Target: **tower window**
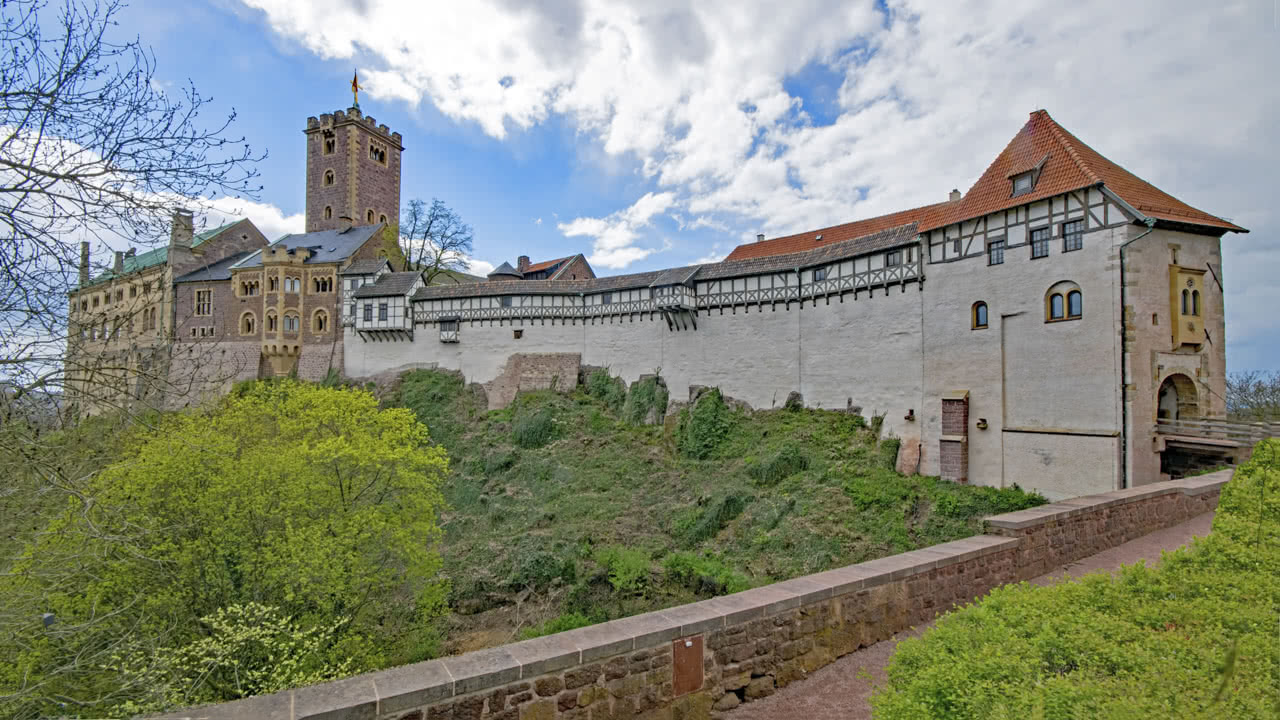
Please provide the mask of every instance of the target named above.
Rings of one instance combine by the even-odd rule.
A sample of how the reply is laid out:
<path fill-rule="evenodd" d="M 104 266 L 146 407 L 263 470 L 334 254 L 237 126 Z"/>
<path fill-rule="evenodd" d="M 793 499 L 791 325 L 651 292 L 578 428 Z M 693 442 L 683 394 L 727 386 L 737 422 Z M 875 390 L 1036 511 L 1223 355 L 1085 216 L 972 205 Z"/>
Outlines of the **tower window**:
<path fill-rule="evenodd" d="M 369 156 L 371 160 L 383 165 L 387 165 L 387 153 L 386 146 L 379 142 L 371 140 L 369 148 Z"/>
<path fill-rule="evenodd" d="M 272 332 L 277 331 L 278 323 L 277 315 L 273 311 L 269 311 L 266 316 L 266 330 Z"/>
<path fill-rule="evenodd" d="M 324 174 L 323 182 L 324 186 L 330 186 L 334 185 L 335 180 L 335 176 L 333 170 L 326 170 Z"/>
<path fill-rule="evenodd" d="M 332 207 L 327 205 L 324 209 L 323 215 L 325 220 L 329 220 L 332 219 Z"/>
<path fill-rule="evenodd" d="M 283 320 L 283 328 L 285 332 L 297 332 L 299 325 L 298 316 L 291 314 L 285 314 Z"/>
<path fill-rule="evenodd" d="M 252 312 L 247 312 L 241 317 L 240 332 L 243 335 L 250 335 L 255 333 L 255 317 Z"/>
<path fill-rule="evenodd" d="M 318 333 L 325 333 L 328 329 L 328 317 L 326 311 L 322 310 L 317 310 L 313 316 L 313 332 Z"/>
<path fill-rule="evenodd" d="M 980 301 L 973 304 L 971 315 L 971 329 L 984 329 L 988 327 L 988 308 L 986 302 Z"/>
<path fill-rule="evenodd" d="M 322 148 L 323 146 L 323 154 L 328 155 L 333 154 L 336 149 L 336 138 L 335 133 L 331 130 L 325 130 L 323 133 Z"/>
<path fill-rule="evenodd" d="M 374 220 L 374 211 L 370 209 L 367 212 L 367 224 L 373 224 Z"/>
<path fill-rule="evenodd" d="M 379 216 L 379 222 L 382 223 L 386 223 L 387 221 L 387 217 L 385 214 Z"/>

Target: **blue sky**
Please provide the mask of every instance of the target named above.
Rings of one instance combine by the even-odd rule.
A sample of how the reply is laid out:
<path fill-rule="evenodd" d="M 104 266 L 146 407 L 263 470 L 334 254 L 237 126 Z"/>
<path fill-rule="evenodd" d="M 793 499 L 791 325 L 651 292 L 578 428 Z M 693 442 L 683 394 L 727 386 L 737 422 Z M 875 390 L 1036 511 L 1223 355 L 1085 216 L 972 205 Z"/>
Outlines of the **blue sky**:
<path fill-rule="evenodd" d="M 528 254 L 536 259 L 585 252 L 602 275 L 713 260 L 760 232 L 773 236 L 942 200 L 953 186 L 965 191 L 1037 106 L 1106 155 L 1187 202 L 1245 225 L 1254 232 L 1224 239 L 1230 369 L 1280 369 L 1278 218 L 1271 198 L 1280 161 L 1280 143 L 1272 129 L 1280 104 L 1274 73 L 1280 64 L 1273 2 L 1259 0 L 1221 4 L 1080 2 L 1068 14 L 1058 4 L 994 0 L 961 8 L 901 0 L 861 3 L 797 0 L 782 14 L 775 4 L 662 2 L 630 5 L 602 0 L 565 0 L 536 4 L 496 0 L 442 5 L 394 0 L 212 0 L 179 4 L 134 0 L 121 25 L 154 48 L 165 88 L 191 80 L 219 111 L 237 111 L 235 132 L 271 155 L 259 167 L 265 188 L 259 203 L 240 205 L 267 233 L 301 229 L 304 119 L 349 105 L 351 71 L 362 73 L 361 109 L 404 135 L 403 199 L 440 197 L 475 227 L 477 268 Z"/>

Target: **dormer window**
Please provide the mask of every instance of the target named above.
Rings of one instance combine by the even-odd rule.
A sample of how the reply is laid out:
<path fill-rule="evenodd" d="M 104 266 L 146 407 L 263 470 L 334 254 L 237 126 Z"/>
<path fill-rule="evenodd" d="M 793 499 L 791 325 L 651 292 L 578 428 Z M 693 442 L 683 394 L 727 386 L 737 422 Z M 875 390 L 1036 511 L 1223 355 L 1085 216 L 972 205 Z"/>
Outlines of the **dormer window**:
<path fill-rule="evenodd" d="M 1026 172 L 1021 174 L 1017 175 L 1012 178 L 1013 189 L 1012 196 L 1016 197 L 1031 192 L 1034 185 L 1033 172 Z"/>

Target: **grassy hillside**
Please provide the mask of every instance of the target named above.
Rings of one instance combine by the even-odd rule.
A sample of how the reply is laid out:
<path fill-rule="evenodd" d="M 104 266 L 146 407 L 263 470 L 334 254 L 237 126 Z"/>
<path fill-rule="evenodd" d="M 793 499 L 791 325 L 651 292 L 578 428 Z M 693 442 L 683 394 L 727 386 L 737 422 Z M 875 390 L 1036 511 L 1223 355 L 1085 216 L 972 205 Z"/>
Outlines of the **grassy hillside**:
<path fill-rule="evenodd" d="M 883 438 L 859 416 L 820 410 L 737 411 L 713 390 L 663 425 L 642 424 L 667 405 L 666 390 L 652 379 L 627 389 L 601 371 L 573 394 L 541 392 L 521 396 L 511 408 L 493 412 L 453 374 L 416 370 L 403 376 L 384 402 L 411 408 L 452 457 L 452 472 L 444 490 L 450 508 L 443 517 L 445 570 L 453 584 L 449 603 L 458 614 L 451 645 L 457 651 L 681 603 L 976 534 L 982 516 L 1041 504 L 1045 499 L 1021 491 L 961 486 L 926 477 L 903 477 L 892 470 L 898 441 Z"/>

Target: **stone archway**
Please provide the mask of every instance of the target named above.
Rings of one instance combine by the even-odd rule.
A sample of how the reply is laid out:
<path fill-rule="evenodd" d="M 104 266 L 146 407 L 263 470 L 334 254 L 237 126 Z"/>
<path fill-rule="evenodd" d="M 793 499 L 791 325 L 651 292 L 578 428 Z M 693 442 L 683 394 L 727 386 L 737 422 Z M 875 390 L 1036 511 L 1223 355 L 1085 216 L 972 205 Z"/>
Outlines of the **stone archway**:
<path fill-rule="evenodd" d="M 1200 417 L 1198 397 L 1198 392 L 1194 381 L 1186 375 L 1179 373 L 1169 375 L 1161 384 L 1157 397 L 1157 420 L 1186 420 Z"/>

